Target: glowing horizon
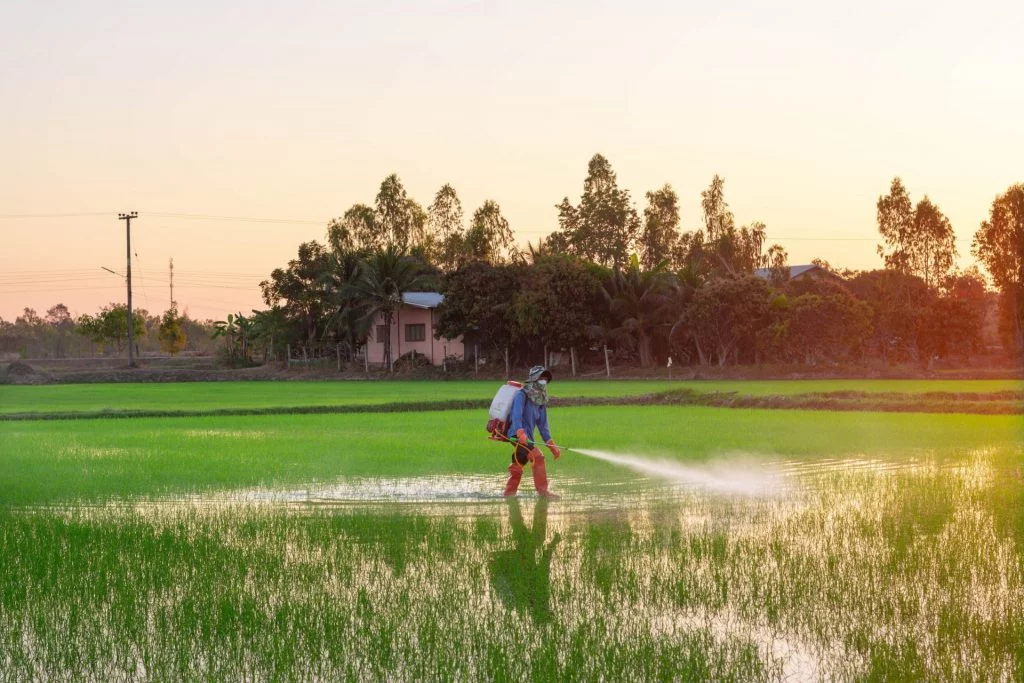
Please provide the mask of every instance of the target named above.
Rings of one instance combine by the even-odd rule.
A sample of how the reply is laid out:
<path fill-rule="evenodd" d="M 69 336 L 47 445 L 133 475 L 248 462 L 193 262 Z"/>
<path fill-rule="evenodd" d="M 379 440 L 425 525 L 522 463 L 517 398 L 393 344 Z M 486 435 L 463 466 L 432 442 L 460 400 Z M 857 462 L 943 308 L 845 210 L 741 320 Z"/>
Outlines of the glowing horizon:
<path fill-rule="evenodd" d="M 928 195 L 951 220 L 963 265 L 971 265 L 970 241 L 995 196 L 1022 178 L 1024 89 L 1013 87 L 1024 53 L 1014 28 L 1024 23 L 1024 10 L 1015 3 L 983 2 L 967 9 L 953 3 L 870 3 L 839 9 L 799 1 L 768 7 L 747 1 L 691 9 L 647 1 L 622 7 L 589 3 L 489 5 L 460 2 L 338 7 L 260 3 L 241 9 L 186 3 L 167 8 L 66 7 L 59 14 L 34 5 L 8 8 L 0 28 L 0 67 L 7 106 L 0 110 L 0 214 L 107 214 L 0 220 L 0 317 L 12 321 L 27 305 L 41 314 L 58 302 L 80 315 L 124 299 L 124 285 L 100 266 L 123 272 L 125 255 L 122 211 L 139 210 L 133 229 L 133 304 L 156 314 L 168 306 L 167 263 L 173 257 L 178 305 L 201 320 L 262 306 L 257 283 L 294 256 L 301 241 L 325 239 L 326 222 L 357 202 L 371 203 L 384 176 L 396 171 L 412 197 L 425 206 L 446 181 L 457 189 L 467 216 L 487 198 L 498 201 L 522 245 L 554 231 L 560 198 L 578 199 L 591 155 L 605 154 L 642 213 L 645 193 L 669 182 L 680 196 L 683 231 L 700 228 L 699 196 L 716 172 L 726 179 L 726 197 L 739 225 L 766 222 L 769 241 L 783 244 L 793 265 L 821 257 L 839 268 L 878 268 L 875 200 L 900 175 L 915 202 Z M 160 213 L 291 219 L 293 223 L 185 219 Z"/>

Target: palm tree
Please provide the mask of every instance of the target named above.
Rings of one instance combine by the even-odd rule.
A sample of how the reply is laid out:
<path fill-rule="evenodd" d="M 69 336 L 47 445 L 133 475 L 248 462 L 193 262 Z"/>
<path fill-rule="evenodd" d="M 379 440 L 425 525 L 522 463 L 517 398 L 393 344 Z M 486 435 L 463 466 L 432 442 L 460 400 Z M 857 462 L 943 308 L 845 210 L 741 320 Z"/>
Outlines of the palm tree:
<path fill-rule="evenodd" d="M 697 251 L 689 253 L 682 266 L 675 272 L 676 282 L 673 296 L 675 305 L 672 313 L 675 320 L 669 332 L 669 340 L 683 340 L 687 331 L 688 321 L 685 314 L 691 306 L 695 296 L 706 280 L 705 264 L 701 253 Z M 697 351 L 703 365 L 704 355 L 702 350 L 698 346 Z"/>
<path fill-rule="evenodd" d="M 393 370 L 393 362 L 391 346 L 391 325 L 402 303 L 402 297 L 406 292 L 415 291 L 429 283 L 430 277 L 421 263 L 391 245 L 374 253 L 361 264 L 355 278 L 346 286 L 347 297 L 365 305 L 363 322 L 371 324 L 378 315 L 382 316 L 384 327 L 384 359 L 386 366 Z"/>
<path fill-rule="evenodd" d="M 364 254 L 353 251 L 332 254 L 333 263 L 330 269 L 331 277 L 330 286 L 333 293 L 333 312 L 325 324 L 323 334 L 325 338 L 330 332 L 334 333 L 336 339 L 345 345 L 349 353 L 353 353 L 365 343 L 373 324 L 373 315 L 368 314 L 368 305 L 364 298 L 354 291 L 354 286 L 364 269 Z"/>
<path fill-rule="evenodd" d="M 592 327 L 591 336 L 613 342 L 621 342 L 638 350 L 642 367 L 646 368 L 654 366 L 653 341 L 657 330 L 670 324 L 674 303 L 675 279 L 663 264 L 651 271 L 641 271 L 637 256 L 633 255 L 626 271 L 615 270 L 601 289 L 607 304 L 609 317 L 605 325 Z"/>

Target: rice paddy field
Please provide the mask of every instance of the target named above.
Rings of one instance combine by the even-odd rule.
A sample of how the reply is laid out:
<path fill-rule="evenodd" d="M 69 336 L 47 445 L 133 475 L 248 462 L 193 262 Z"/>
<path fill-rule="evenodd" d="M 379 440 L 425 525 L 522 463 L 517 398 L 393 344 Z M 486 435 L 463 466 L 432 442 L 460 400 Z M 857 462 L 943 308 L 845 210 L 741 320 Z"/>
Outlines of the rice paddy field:
<path fill-rule="evenodd" d="M 133 410 L 168 411 L 238 408 L 268 409 L 286 407 L 365 405 L 482 399 L 489 400 L 494 391 L 495 381 L 402 382 L 360 381 L 229 382 L 140 384 L 86 384 L 27 386 L 0 386 L 0 414 L 64 412 L 127 411 Z M 989 394 L 1008 391 L 1021 392 L 1024 386 L 1020 380 L 903 380 L 699 381 L 637 380 L 579 381 L 566 380 L 558 383 L 558 397 L 580 397 L 641 395 L 671 389 L 688 389 L 698 392 L 736 392 L 756 396 L 806 394 L 824 392 L 848 392 L 916 394 L 931 392 L 970 394 Z"/>
<path fill-rule="evenodd" d="M 547 465 L 558 500 L 538 499 L 527 472 L 517 499 L 501 498 L 510 449 L 485 438 L 486 409 L 430 410 L 429 401 L 490 400 L 494 382 L 254 383 L 0 387 L 0 413 L 32 419 L 0 419 L 0 681 L 269 680 L 1024 680 L 1024 419 L 1016 414 L 746 409 L 679 405 L 584 405 L 551 408 L 553 435 L 572 449 Z M 765 395 L 859 392 L 893 396 L 944 395 L 947 402 L 1019 401 L 1021 382 L 591 382 L 553 382 L 553 396 L 615 397 L 644 395 L 675 387 Z M 357 405 L 386 406 L 386 411 L 343 414 L 274 413 L 276 407 Z M 51 419 L 69 413 L 140 409 L 166 411 L 163 417 Z M 260 415 L 218 415 L 211 411 L 233 407 L 267 409 Z"/>

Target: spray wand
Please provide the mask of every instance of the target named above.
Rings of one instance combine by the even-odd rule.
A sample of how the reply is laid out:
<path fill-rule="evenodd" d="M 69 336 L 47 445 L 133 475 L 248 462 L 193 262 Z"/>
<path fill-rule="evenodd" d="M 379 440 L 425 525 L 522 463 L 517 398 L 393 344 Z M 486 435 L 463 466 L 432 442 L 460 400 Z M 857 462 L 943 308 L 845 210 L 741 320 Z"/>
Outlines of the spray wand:
<path fill-rule="evenodd" d="M 496 433 L 491 437 L 495 440 L 507 443 L 513 445 L 519 445 L 518 440 L 510 438 L 503 434 L 499 433 Z M 578 452 L 578 449 L 573 448 L 556 443 L 552 444 L 561 451 L 571 451 Z M 531 439 L 527 441 L 527 446 L 531 448 L 535 446 L 536 442 Z"/>

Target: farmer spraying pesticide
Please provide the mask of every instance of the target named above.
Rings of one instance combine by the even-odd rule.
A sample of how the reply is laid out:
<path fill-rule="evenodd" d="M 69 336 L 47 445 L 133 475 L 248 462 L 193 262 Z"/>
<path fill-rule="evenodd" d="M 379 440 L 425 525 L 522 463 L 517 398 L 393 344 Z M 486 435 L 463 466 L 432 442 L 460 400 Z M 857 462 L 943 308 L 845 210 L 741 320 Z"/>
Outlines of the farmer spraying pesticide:
<path fill-rule="evenodd" d="M 561 451 L 551 436 L 547 415 L 548 392 L 547 385 L 552 379 L 552 373 L 543 366 L 536 366 L 530 369 L 525 386 L 518 390 L 518 383 L 510 383 L 501 389 L 492 404 L 491 421 L 487 426 L 493 438 L 515 443 L 512 461 L 508 468 L 509 476 L 504 492 L 505 497 L 516 495 L 525 465 L 530 464 L 537 493 L 544 497 L 557 497 L 549 492 L 544 455 L 534 442 L 534 435 L 537 430 L 555 459 L 560 457 Z"/>

